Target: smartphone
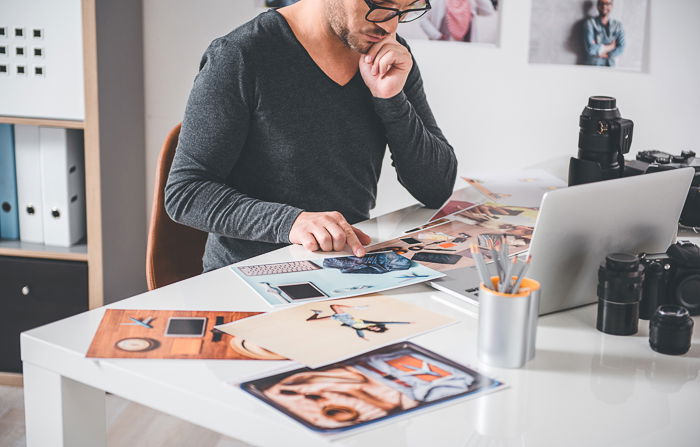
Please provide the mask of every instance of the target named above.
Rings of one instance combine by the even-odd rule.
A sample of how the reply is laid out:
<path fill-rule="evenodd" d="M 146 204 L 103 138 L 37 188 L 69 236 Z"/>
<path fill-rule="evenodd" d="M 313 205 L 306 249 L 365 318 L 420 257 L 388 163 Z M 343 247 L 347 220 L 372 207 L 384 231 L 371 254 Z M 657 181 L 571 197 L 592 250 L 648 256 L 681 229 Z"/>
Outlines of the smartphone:
<path fill-rule="evenodd" d="M 312 282 L 303 282 L 294 284 L 276 285 L 286 296 L 290 302 L 308 299 L 327 297 L 327 295 Z"/>
<path fill-rule="evenodd" d="M 412 260 L 422 262 L 427 262 L 441 264 L 455 264 L 463 257 L 458 255 L 452 254 L 436 253 L 424 252 L 420 252 L 415 254 L 412 258 Z"/>

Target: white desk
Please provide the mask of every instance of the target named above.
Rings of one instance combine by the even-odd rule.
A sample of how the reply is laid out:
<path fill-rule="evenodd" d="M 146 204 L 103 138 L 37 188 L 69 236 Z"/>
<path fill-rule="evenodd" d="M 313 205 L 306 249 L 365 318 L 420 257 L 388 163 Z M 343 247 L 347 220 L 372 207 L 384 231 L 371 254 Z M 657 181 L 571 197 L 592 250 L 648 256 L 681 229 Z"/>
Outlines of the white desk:
<path fill-rule="evenodd" d="M 476 310 L 426 285 L 417 285 L 387 293 L 424 307 L 459 317 L 461 323 L 414 339 L 419 344 L 506 382 L 511 389 L 445 406 L 407 418 L 399 419 L 331 443 L 236 387 L 230 383 L 282 366 L 284 362 L 169 360 L 96 360 L 83 357 L 103 316 L 103 307 L 22 334 L 28 447 L 60 445 L 93 447 L 105 444 L 105 391 L 256 445 L 312 446 L 334 444 L 353 446 L 604 446 L 700 446 L 700 319 L 696 318 L 692 350 L 681 358 L 654 353 L 648 346 L 648 326 L 641 321 L 638 335 L 623 337 L 606 335 L 595 330 L 595 305 L 544 317 L 539 320 L 536 358 L 521 370 L 488 368 L 476 362 Z M 269 308 L 229 270 L 225 268 L 107 306 L 115 308 L 262 311 Z M 359 225 L 374 238 L 384 240 L 425 220 L 432 211 L 414 207 Z M 308 258 L 308 254 L 300 247 L 288 247 L 247 262 Z"/>

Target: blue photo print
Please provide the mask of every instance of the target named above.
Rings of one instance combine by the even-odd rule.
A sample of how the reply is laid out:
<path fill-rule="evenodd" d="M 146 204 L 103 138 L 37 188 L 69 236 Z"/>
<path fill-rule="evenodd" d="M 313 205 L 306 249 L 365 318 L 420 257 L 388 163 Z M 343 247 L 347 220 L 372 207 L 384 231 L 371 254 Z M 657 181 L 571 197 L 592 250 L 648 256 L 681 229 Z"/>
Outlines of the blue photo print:
<path fill-rule="evenodd" d="M 393 252 L 370 253 L 362 257 L 348 256 L 233 267 L 230 268 L 238 275 L 270 305 L 275 306 L 292 303 L 350 297 L 378 292 L 440 278 L 443 274 Z"/>

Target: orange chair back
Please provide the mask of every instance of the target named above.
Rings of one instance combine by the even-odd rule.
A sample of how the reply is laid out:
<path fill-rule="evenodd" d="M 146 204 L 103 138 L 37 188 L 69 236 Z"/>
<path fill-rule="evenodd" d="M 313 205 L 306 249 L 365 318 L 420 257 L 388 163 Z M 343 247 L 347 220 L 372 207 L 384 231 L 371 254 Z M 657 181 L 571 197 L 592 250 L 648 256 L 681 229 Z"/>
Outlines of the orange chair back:
<path fill-rule="evenodd" d="M 179 123 L 168 135 L 163 145 L 158 158 L 152 209 L 148 235 L 146 269 L 148 289 L 152 290 L 202 273 L 202 258 L 208 233 L 174 222 L 167 214 L 164 205 L 164 190 L 177 145 L 181 127 Z"/>

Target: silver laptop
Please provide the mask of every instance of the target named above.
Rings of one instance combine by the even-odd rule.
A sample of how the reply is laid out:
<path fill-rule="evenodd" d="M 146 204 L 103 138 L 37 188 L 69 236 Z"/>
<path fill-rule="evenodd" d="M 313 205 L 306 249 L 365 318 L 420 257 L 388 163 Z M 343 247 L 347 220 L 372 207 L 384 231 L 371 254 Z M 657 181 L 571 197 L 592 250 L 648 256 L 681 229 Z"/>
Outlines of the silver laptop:
<path fill-rule="evenodd" d="M 581 185 L 548 192 L 544 195 L 529 250 L 533 262 L 526 276 L 538 280 L 542 287 L 540 306 L 540 315 L 596 302 L 597 272 L 606 255 L 613 252 L 648 253 L 663 252 L 675 241 L 679 217 L 694 174 L 693 167 Z M 478 304 L 478 274 L 472 266 L 446 272 L 447 276 L 431 282 L 433 287 Z"/>

